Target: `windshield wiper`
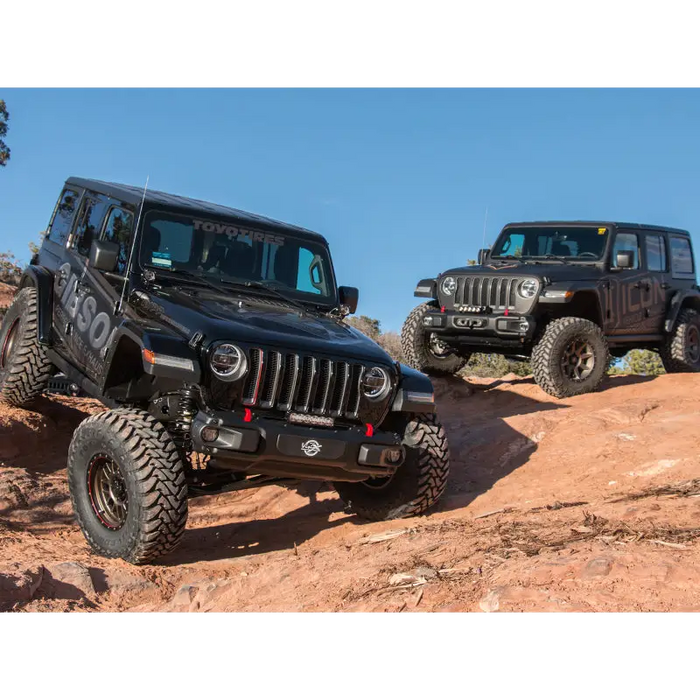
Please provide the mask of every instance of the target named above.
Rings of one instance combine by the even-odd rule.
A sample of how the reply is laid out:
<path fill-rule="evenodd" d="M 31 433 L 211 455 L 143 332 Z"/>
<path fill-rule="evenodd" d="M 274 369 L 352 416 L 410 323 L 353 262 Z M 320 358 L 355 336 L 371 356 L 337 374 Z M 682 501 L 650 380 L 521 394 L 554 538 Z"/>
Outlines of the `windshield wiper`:
<path fill-rule="evenodd" d="M 543 258 L 549 260 L 556 260 L 562 263 L 563 264 L 570 264 L 570 260 L 566 258 L 559 256 L 551 254 L 547 254 L 542 256 L 536 256 L 539 258 Z"/>
<path fill-rule="evenodd" d="M 165 278 L 181 276 L 197 282 L 223 294 L 228 295 L 230 290 L 229 290 L 224 287 L 219 285 L 202 275 L 197 274 L 188 270 L 179 268 L 166 270 L 155 268 L 159 274 L 164 274 Z"/>
<path fill-rule="evenodd" d="M 287 296 L 271 285 L 271 284 L 253 280 L 229 280 L 221 277 L 220 282 L 227 284 L 233 285 L 240 288 L 247 288 L 260 289 L 270 293 L 290 304 L 306 312 L 308 310 L 302 303 Z"/>

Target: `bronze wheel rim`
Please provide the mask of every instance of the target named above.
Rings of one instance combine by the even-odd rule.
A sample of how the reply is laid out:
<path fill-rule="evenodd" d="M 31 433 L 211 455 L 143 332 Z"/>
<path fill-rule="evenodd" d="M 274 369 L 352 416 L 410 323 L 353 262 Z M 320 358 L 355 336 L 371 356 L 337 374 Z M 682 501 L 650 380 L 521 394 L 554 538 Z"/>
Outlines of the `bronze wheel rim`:
<path fill-rule="evenodd" d="M 575 382 L 581 382 L 586 380 L 592 373 L 595 367 L 595 355 L 592 346 L 587 340 L 581 339 L 573 339 L 565 349 L 562 357 L 561 366 L 564 376 L 568 379 Z"/>
<path fill-rule="evenodd" d="M 0 353 L 0 369 L 4 369 L 6 368 L 14 350 L 19 324 L 19 318 L 16 318 L 12 323 L 6 335 L 2 345 L 2 350 Z"/>
<path fill-rule="evenodd" d="M 125 480 L 117 463 L 107 455 L 103 454 L 93 456 L 88 468 L 88 487 L 91 505 L 95 514 L 103 525 L 111 530 L 118 530 L 125 524 L 128 513 L 128 497 Z"/>

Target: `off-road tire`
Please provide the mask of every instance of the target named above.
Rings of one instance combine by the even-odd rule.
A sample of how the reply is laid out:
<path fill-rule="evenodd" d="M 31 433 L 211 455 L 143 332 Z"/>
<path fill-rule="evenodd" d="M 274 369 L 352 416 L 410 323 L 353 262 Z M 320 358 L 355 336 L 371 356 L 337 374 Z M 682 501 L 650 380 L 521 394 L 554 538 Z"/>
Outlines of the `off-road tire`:
<path fill-rule="evenodd" d="M 411 517 L 423 513 L 436 503 L 445 491 L 449 470 L 449 449 L 444 429 L 434 414 L 418 414 L 407 418 L 404 429 L 403 444 L 406 450 L 406 459 L 384 486 L 371 488 L 371 482 L 350 483 L 336 481 L 334 485 L 340 497 L 354 513 L 365 519 L 377 521 Z"/>
<path fill-rule="evenodd" d="M 596 391 L 604 379 L 608 365 L 609 353 L 607 342 L 601 328 L 590 320 L 573 317 L 566 317 L 550 321 L 533 350 L 531 358 L 531 365 L 536 383 L 546 392 L 557 399 Z M 571 343 L 579 340 L 589 343 L 593 351 L 594 361 L 592 371 L 585 379 L 577 381 L 567 376 L 562 367 L 562 361 L 566 350 Z"/>
<path fill-rule="evenodd" d="M 664 368 L 667 373 L 691 373 L 700 371 L 700 360 L 693 358 L 693 354 L 698 354 L 692 352 L 689 334 L 694 332 L 700 336 L 700 314 L 693 309 L 685 308 L 679 312 L 673 332 L 667 335 L 663 344 L 659 351 Z"/>
<path fill-rule="evenodd" d="M 70 444 L 68 459 L 68 480 L 74 513 L 86 539 L 95 552 L 106 557 L 121 558 L 134 564 L 145 564 L 173 550 L 178 544 L 185 530 L 188 512 L 185 470 L 176 446 L 163 425 L 147 412 L 131 408 L 120 408 L 91 416 L 79 425 Z M 111 529 L 98 517 L 89 485 L 91 464 L 99 455 L 106 455 L 118 465 L 128 500 L 125 522 L 117 529 Z"/>
<path fill-rule="evenodd" d="M 413 309 L 404 323 L 401 333 L 401 345 L 406 362 L 411 367 L 432 376 L 442 376 L 455 374 L 467 364 L 469 357 L 452 354 L 443 358 L 438 357 L 430 351 L 428 343 L 428 335 L 424 332 L 423 319 L 426 314 L 436 312 L 436 307 L 429 303 L 423 303 Z"/>
<path fill-rule="evenodd" d="M 15 407 L 24 407 L 30 405 L 46 388 L 55 369 L 47 357 L 45 350 L 38 342 L 37 290 L 32 287 L 25 287 L 18 292 L 0 324 L 0 400 Z"/>

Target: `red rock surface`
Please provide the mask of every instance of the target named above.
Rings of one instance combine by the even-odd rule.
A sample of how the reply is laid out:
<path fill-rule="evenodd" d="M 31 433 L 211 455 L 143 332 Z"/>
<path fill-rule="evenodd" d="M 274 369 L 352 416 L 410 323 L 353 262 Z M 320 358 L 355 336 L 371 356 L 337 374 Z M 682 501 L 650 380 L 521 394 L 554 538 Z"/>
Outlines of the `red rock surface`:
<path fill-rule="evenodd" d="M 73 519 L 65 478 L 65 458 L 72 431 L 87 414 L 103 409 L 97 402 L 83 399 L 43 399 L 33 412 L 0 407 L 0 610 L 96 610 L 459 611 L 554 611 L 693 610 L 700 607 L 700 528 L 700 435 L 696 429 L 700 402 L 700 375 L 673 375 L 656 378 L 614 377 L 600 393 L 558 401 L 546 395 L 529 379 L 436 381 L 440 413 L 448 433 L 453 457 L 449 489 L 439 508 L 428 516 L 386 523 L 367 523 L 347 514 L 333 492 L 310 484 L 297 491 L 276 487 L 193 500 L 188 530 L 180 548 L 156 566 L 137 567 L 92 555 Z"/>

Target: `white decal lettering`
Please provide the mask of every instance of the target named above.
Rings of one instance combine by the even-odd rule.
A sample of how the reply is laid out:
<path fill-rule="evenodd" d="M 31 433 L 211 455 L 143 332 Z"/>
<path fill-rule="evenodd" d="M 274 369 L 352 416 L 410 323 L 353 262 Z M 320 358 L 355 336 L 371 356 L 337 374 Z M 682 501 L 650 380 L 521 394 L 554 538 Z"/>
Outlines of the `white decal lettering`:
<path fill-rule="evenodd" d="M 97 308 L 96 300 L 91 295 L 85 299 L 80 312 L 77 317 L 76 322 L 77 327 L 80 332 L 85 332 L 90 325 Z"/>
<path fill-rule="evenodd" d="M 102 312 L 96 316 L 90 328 L 89 335 L 89 341 L 94 349 L 99 350 L 105 343 L 110 332 L 110 322 L 109 317 L 106 313 Z"/>

